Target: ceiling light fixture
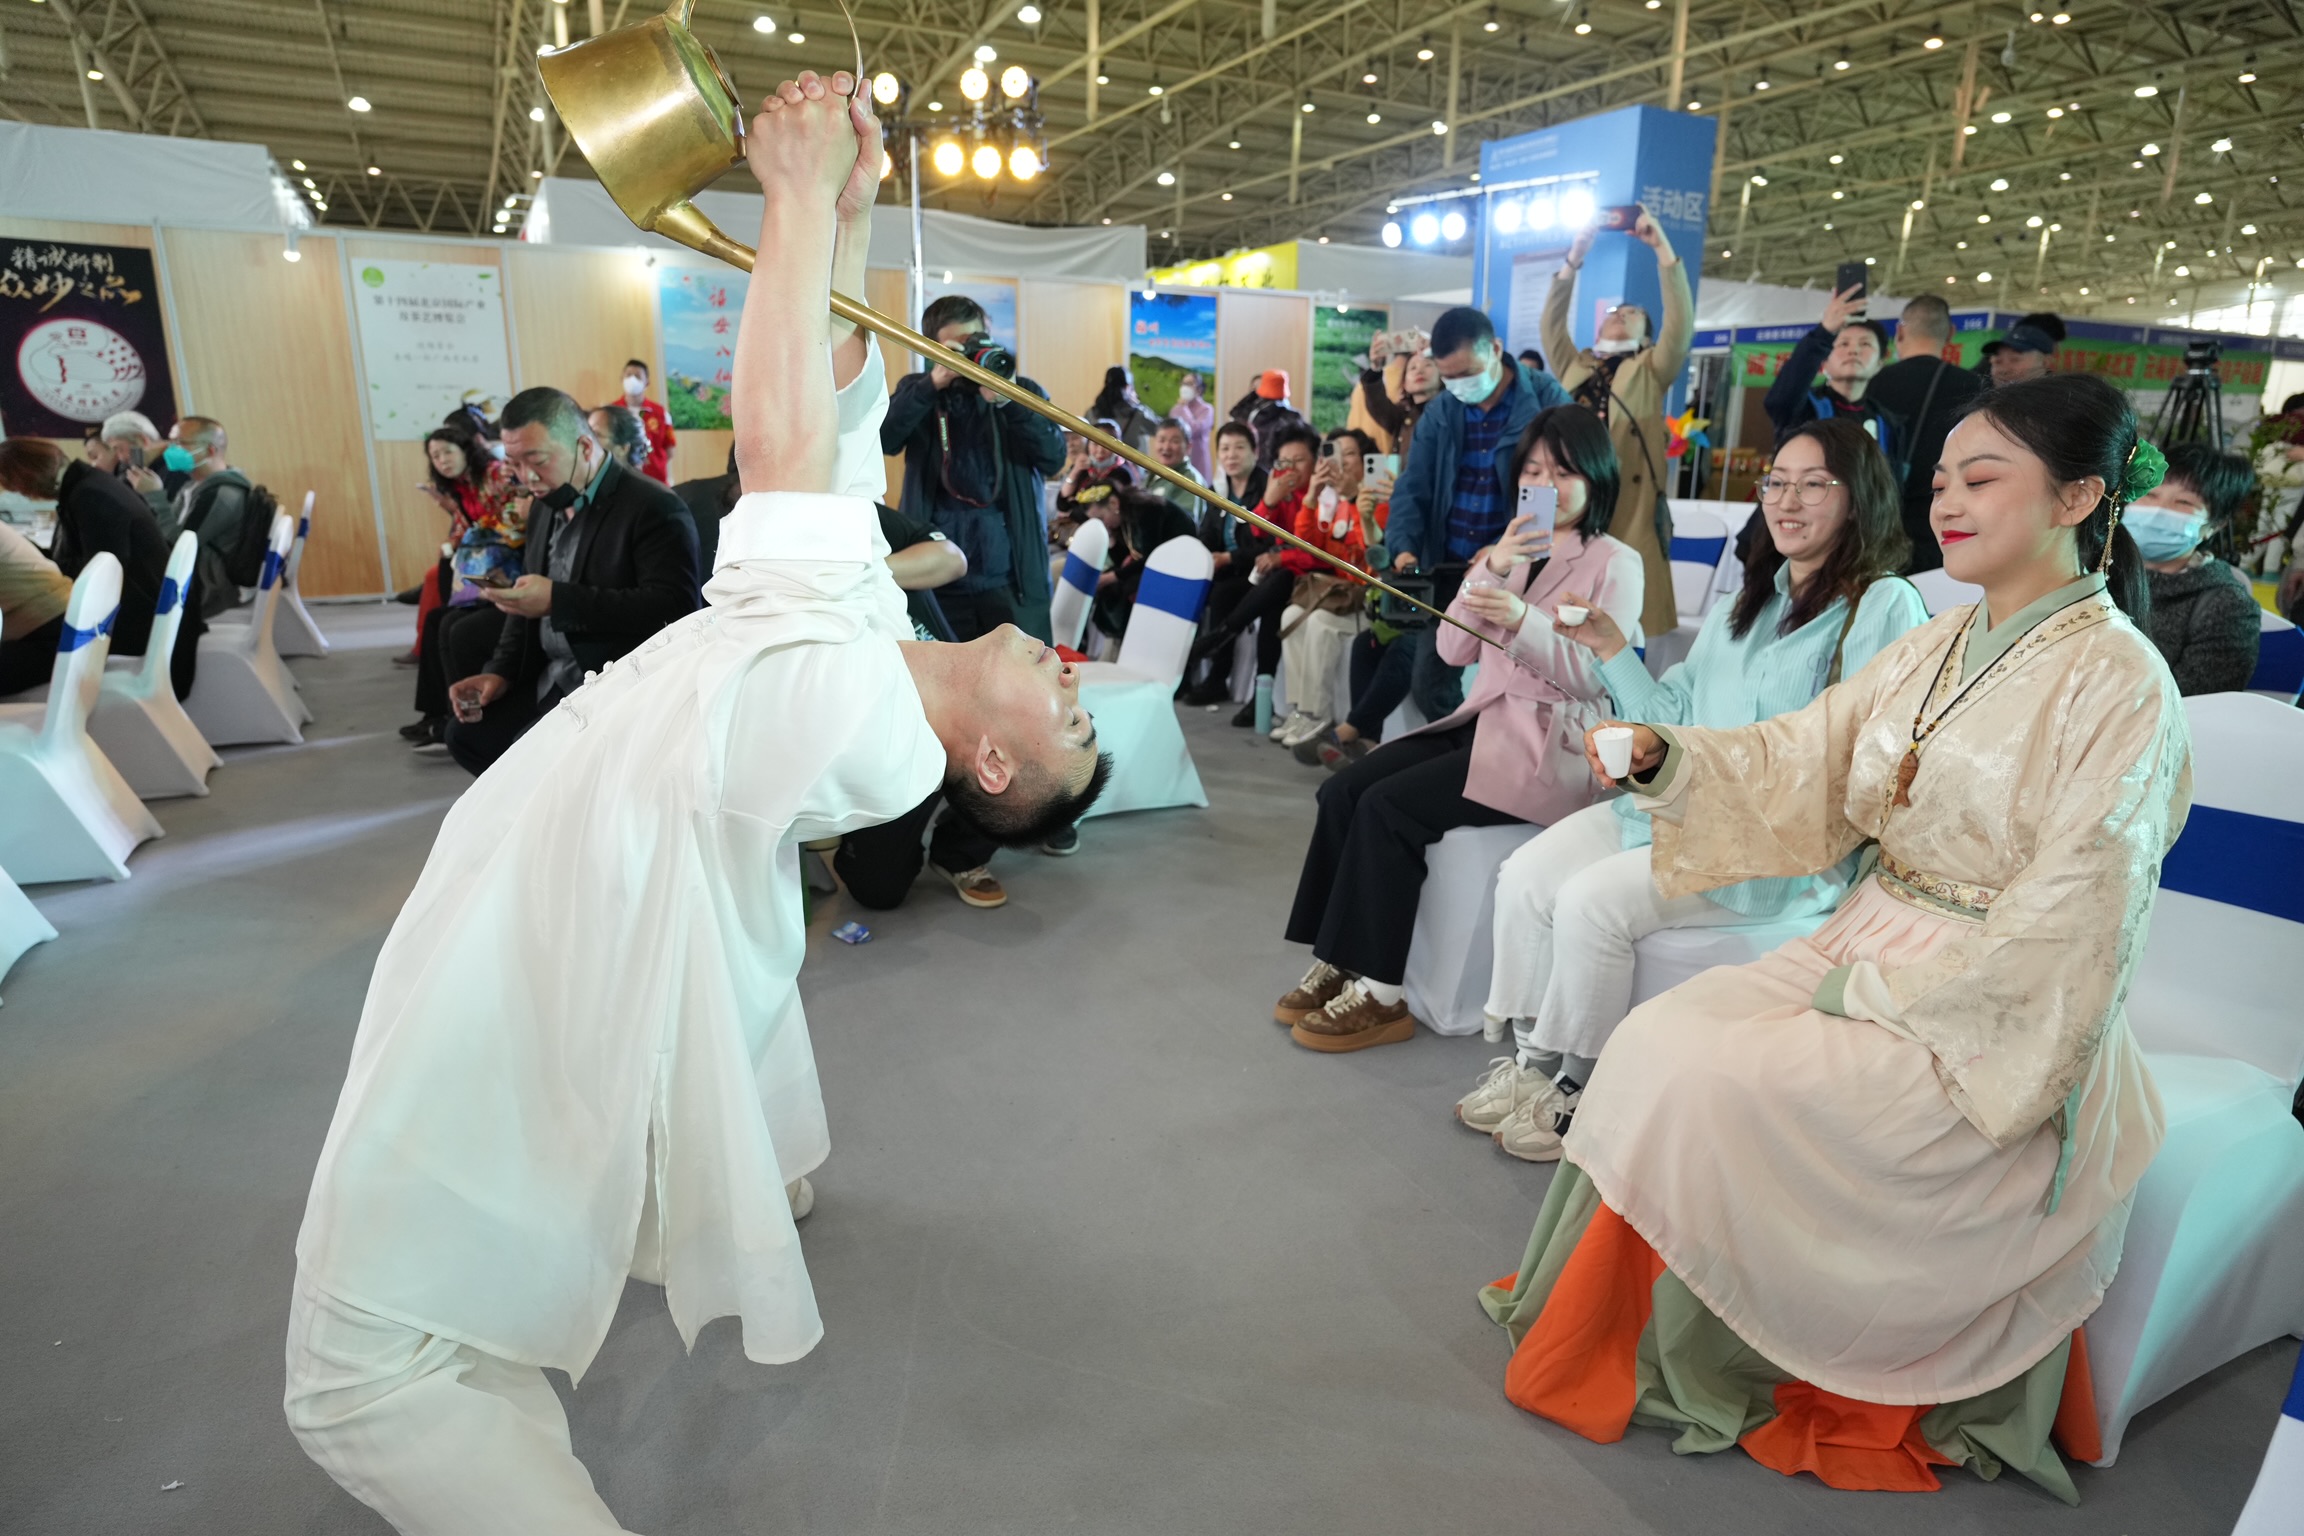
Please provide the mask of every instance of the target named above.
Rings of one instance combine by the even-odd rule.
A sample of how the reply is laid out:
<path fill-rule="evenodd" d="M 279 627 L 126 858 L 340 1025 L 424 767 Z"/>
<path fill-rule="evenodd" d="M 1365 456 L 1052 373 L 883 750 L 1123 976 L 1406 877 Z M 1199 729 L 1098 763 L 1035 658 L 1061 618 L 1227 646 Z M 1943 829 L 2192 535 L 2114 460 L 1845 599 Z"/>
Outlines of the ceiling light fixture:
<path fill-rule="evenodd" d="M 2228 138 L 2220 138 L 2212 142 L 2210 147 L 2212 153 L 2222 154 L 2229 152 L 2232 148 L 2232 141 Z"/>
<path fill-rule="evenodd" d="M 1162 187 L 1170 187 L 1175 185 L 1176 177 L 1172 171 L 1162 170 L 1155 177 L 1156 184 Z"/>
<path fill-rule="evenodd" d="M 980 180 L 990 181 L 997 178 L 1002 168 L 1003 159 L 997 146 L 987 143 L 978 146 L 971 158 L 972 169 Z"/>
<path fill-rule="evenodd" d="M 762 34 L 773 34 L 776 29 L 776 24 L 771 16 L 763 14 L 755 17 L 752 26 L 755 31 Z"/>
<path fill-rule="evenodd" d="M 997 61 L 998 55 L 996 49 L 987 43 L 974 48 L 973 57 L 978 64 L 988 64 Z"/>
<path fill-rule="evenodd" d="M 544 108 L 540 105 L 531 107 L 528 114 L 529 119 L 533 122 L 541 123 L 545 121 L 546 115 Z"/>
<path fill-rule="evenodd" d="M 1442 216 L 1440 223 L 1442 238 L 1450 242 L 1461 240 L 1467 232 L 1468 227 L 1466 219 L 1461 212 L 1452 209 Z"/>
<path fill-rule="evenodd" d="M 347 106 L 349 110 L 360 113 L 366 113 L 372 110 L 372 105 L 368 99 L 363 96 L 355 95 L 348 99 Z"/>
<path fill-rule="evenodd" d="M 1922 45 L 1925 49 L 1932 50 L 1941 49 L 1945 43 L 1940 21 L 1930 24 Z"/>
<path fill-rule="evenodd" d="M 2147 83 L 2134 88 L 2133 94 L 2136 98 L 2145 99 L 2156 97 L 2159 93 L 2159 87 L 2155 84 Z"/>
<path fill-rule="evenodd" d="M 1398 248 L 1402 242 L 1403 236 L 1402 228 L 1396 220 L 1388 220 L 1380 229 L 1380 239 L 1386 248 Z"/>
<path fill-rule="evenodd" d="M 2213 203 L 2214 199 L 2212 192 L 2203 191 L 2196 194 L 2194 200 L 2196 205 L 2208 205 Z"/>
<path fill-rule="evenodd" d="M 1843 164 L 1845 157 L 1839 153 L 1834 153 L 1828 157 L 1828 163 L 1835 166 Z"/>
<path fill-rule="evenodd" d="M 2047 110 L 2045 115 L 2051 119 L 2059 119 L 2065 115 L 2065 109 L 2058 107 L 2052 107 Z"/>
<path fill-rule="evenodd" d="M 1021 6 L 1016 14 L 1016 19 L 1021 23 L 1028 26 L 1037 26 L 1042 20 L 1042 13 L 1036 5 L 1026 4 Z"/>
<path fill-rule="evenodd" d="M 1420 62 L 1431 62 L 1436 54 L 1427 41 L 1419 47 L 1415 56 Z"/>
<path fill-rule="evenodd" d="M 1381 114 L 1376 112 L 1371 112 L 1366 115 L 1367 124 L 1374 125 L 1381 123 L 1382 119 Z"/>

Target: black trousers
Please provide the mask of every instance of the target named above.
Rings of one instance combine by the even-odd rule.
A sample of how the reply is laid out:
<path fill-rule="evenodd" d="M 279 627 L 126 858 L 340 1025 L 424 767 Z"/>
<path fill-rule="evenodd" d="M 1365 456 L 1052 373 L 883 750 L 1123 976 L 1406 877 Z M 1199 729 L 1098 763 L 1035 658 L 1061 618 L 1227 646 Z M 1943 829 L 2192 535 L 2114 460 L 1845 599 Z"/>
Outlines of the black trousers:
<path fill-rule="evenodd" d="M 1329 777 L 1318 791 L 1316 823 L 1285 934 L 1288 941 L 1312 944 L 1315 957 L 1376 982 L 1398 985 L 1403 979 L 1426 867 L 1425 850 L 1458 827 L 1515 824 L 1521 819 L 1464 798 L 1476 721 L 1442 733 L 1401 738 Z"/>
<path fill-rule="evenodd" d="M 64 627 L 64 616 L 59 616 L 15 639 L 0 643 L 0 697 L 21 692 L 50 682 Z"/>
<path fill-rule="evenodd" d="M 468 604 L 442 605 L 427 615 L 420 640 L 415 702 L 420 714 L 428 718 L 444 717 L 451 713 L 447 690 L 454 683 L 485 670 L 500 637 L 507 617 L 492 604 L 481 601 Z"/>
<path fill-rule="evenodd" d="M 1244 576 L 1218 582 L 1210 591 L 1204 640 L 1221 634 L 1235 638 L 1263 620 L 1258 632 L 1256 669 L 1257 675 L 1276 675 L 1282 659 L 1281 619 L 1294 588 L 1294 574 L 1282 569 L 1253 584 Z M 1230 667 L 1229 642 L 1211 656 L 1211 663 L 1228 676 Z"/>
<path fill-rule="evenodd" d="M 1016 612 L 1012 593 L 1004 586 L 971 591 L 957 591 L 948 586 L 935 589 L 934 596 L 958 642 L 967 642 L 991 632 L 1004 624 L 1015 622 Z"/>
<path fill-rule="evenodd" d="M 535 697 L 533 680 L 512 680 L 508 692 L 483 709 L 481 720 L 468 722 L 450 716 L 444 725 L 443 740 L 454 760 L 476 777 L 482 774 L 565 696 L 555 688 L 540 699 Z"/>
<path fill-rule="evenodd" d="M 845 834 L 833 858 L 833 867 L 855 901 L 872 910 L 890 910 L 900 905 L 921 870 L 925 858 L 947 871 L 960 872 L 987 865 L 998 846 L 949 809 L 938 821 L 923 853 L 923 837 L 943 798 L 941 789 L 931 792 L 921 804 L 895 821 Z"/>

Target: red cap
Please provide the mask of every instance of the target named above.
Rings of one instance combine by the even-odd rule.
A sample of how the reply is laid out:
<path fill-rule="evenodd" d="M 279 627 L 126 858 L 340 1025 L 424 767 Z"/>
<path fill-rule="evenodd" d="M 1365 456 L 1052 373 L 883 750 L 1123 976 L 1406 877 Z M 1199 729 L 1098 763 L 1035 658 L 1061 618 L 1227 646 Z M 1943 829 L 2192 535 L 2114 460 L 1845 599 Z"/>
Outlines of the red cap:
<path fill-rule="evenodd" d="M 1260 375 L 1254 392 L 1261 398 L 1269 400 L 1278 400 L 1286 398 L 1289 392 L 1289 377 L 1285 370 L 1268 370 Z"/>

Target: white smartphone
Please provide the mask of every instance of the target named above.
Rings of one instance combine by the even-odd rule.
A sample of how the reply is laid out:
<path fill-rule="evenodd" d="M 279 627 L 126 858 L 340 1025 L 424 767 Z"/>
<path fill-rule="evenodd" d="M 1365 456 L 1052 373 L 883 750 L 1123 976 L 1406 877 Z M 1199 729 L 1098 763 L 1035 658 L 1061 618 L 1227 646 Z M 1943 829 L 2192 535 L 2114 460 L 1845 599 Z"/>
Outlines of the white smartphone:
<path fill-rule="evenodd" d="M 1536 525 L 1548 538 L 1555 532 L 1558 507 L 1558 492 L 1555 486 L 1521 486 L 1518 492 L 1517 515 L 1521 517 L 1534 516 Z"/>

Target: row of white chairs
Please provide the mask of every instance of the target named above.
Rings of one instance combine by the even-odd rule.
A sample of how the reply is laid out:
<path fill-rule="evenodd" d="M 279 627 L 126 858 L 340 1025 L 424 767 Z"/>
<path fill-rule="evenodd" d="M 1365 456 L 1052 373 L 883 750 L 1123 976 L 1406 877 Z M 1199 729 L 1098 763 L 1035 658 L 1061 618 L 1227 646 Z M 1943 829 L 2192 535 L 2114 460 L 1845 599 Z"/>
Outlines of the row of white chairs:
<path fill-rule="evenodd" d="M 29 946 L 56 936 L 16 884 L 127 877 L 130 852 L 164 831 L 142 801 L 208 793 L 207 777 L 221 762 L 216 746 L 299 742 L 312 715 L 280 655 L 283 638 L 300 655 L 324 655 L 328 647 L 296 587 L 313 499 L 309 492 L 299 513 L 274 516 L 259 582 L 245 623 L 218 623 L 200 637 L 195 687 L 181 703 L 172 688 L 171 660 L 182 626 L 198 549 L 196 533 L 181 533 L 170 553 L 144 656 L 111 657 L 109 648 L 125 577 L 118 558 L 106 552 L 93 558 L 74 582 L 51 682 L 0 706 L 0 977 Z"/>

